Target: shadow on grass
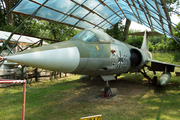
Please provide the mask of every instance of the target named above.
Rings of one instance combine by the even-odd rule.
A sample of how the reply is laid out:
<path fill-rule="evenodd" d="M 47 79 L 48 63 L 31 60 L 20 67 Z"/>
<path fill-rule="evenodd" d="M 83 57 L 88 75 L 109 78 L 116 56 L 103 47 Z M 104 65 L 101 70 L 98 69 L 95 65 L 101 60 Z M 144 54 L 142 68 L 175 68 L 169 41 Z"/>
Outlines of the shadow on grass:
<path fill-rule="evenodd" d="M 148 93 L 148 95 L 140 100 L 140 103 L 146 106 L 145 112 L 146 110 L 146 117 L 152 118 L 150 114 L 148 115 L 147 113 L 154 113 L 156 120 L 166 119 L 170 119 L 177 120 L 180 118 L 180 105 L 179 107 L 180 101 L 179 102 L 180 96 L 180 91 L 176 89 L 178 88 L 168 87 L 155 87 L 152 91 Z"/>

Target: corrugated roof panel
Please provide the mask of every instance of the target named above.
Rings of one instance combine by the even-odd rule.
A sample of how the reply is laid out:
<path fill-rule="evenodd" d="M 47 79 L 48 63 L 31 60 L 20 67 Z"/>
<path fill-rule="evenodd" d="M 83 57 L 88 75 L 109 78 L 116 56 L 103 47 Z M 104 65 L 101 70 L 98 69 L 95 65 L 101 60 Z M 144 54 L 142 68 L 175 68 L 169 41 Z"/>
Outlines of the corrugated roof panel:
<path fill-rule="evenodd" d="M 22 13 L 30 14 L 30 16 L 33 12 L 34 11 L 40 6 L 32 2 L 24 1 L 20 1 L 20 5 L 19 3 L 17 8 L 16 6 L 15 9 L 12 11 L 16 11 Z"/>
<path fill-rule="evenodd" d="M 60 13 L 44 7 L 42 7 L 39 11 L 36 16 L 38 16 L 44 18 L 45 18 L 56 21 L 60 21 L 61 19 L 64 15 Z"/>
<path fill-rule="evenodd" d="M 94 26 L 93 25 L 83 21 L 81 21 L 77 24 L 77 28 L 78 27 L 82 28 L 83 25 L 83 28 L 93 28 Z"/>
<path fill-rule="evenodd" d="M 84 18 L 84 19 L 93 23 L 97 23 L 97 24 L 103 21 L 103 19 L 95 14 L 91 13 L 88 15 L 86 15 L 88 16 Z M 93 19 L 92 20 L 92 18 L 93 18 Z"/>
<path fill-rule="evenodd" d="M 42 5 L 46 0 L 22 0 L 17 6 L 13 8 L 13 12 L 26 15 L 32 15 L 32 13 L 40 7 L 40 9 L 36 15 L 35 14 L 35 18 L 53 21 L 56 22 L 61 22 L 65 24 L 73 26 L 74 25 L 78 28 L 96 27 L 100 29 L 106 29 L 117 23 L 122 19 L 127 18 L 132 21 L 138 22 L 159 32 L 159 33 L 167 35 L 169 38 L 172 33 L 172 31 L 169 16 L 166 7 L 162 6 L 165 2 L 161 3 L 161 0 L 50 0 L 43 5 Z M 69 17 L 64 17 L 67 16 Z"/>
<path fill-rule="evenodd" d="M 47 2 L 47 4 L 46 5 L 50 7 L 59 11 L 64 11 L 62 12 L 66 13 L 76 5 L 74 2 L 67 0 L 61 0 L 61 2 L 59 2 L 56 0 L 51 0 L 51 2 Z M 42 1 L 41 4 L 43 3 Z"/>
<path fill-rule="evenodd" d="M 68 24 L 73 25 L 78 22 L 78 19 L 72 18 L 73 17 L 69 17 L 65 19 L 64 22 L 64 23 Z"/>
<path fill-rule="evenodd" d="M 109 21 L 113 24 L 116 24 L 118 20 L 119 22 L 121 19 L 120 18 L 116 16 L 116 17 Z"/>

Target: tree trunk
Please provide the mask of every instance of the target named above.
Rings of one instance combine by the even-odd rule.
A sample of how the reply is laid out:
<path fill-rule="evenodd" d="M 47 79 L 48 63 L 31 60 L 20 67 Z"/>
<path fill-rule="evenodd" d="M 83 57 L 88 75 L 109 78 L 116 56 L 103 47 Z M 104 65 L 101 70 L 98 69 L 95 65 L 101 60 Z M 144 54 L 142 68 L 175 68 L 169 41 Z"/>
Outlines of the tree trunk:
<path fill-rule="evenodd" d="M 56 32 L 54 28 L 53 30 L 52 30 L 55 41 L 57 39 L 56 36 Z"/>
<path fill-rule="evenodd" d="M 118 24 L 119 22 L 115 24 L 114 27 L 114 38 L 117 39 L 119 38 L 119 34 L 118 30 L 119 32 Z"/>
<path fill-rule="evenodd" d="M 0 6 L 1 7 L 0 10 L 0 16 L 2 16 L 2 21 L 1 25 L 2 27 L 4 23 L 4 26 L 6 24 L 5 19 L 6 12 L 4 4 L 5 3 L 1 0 L 2 6 Z"/>
<path fill-rule="evenodd" d="M 0 6 L 0 16 L 4 16 L 3 15 L 2 12 L 2 8 L 1 10 L 2 6 Z M 0 21 L 0 26 L 2 26 L 3 23 L 5 23 Z M 2 18 L 4 22 L 4 18 L 2 17 Z"/>
<path fill-rule="evenodd" d="M 129 19 L 126 19 L 126 22 L 124 30 L 124 36 L 123 34 L 124 38 L 123 41 L 126 41 L 129 29 L 131 22 Z"/>
<path fill-rule="evenodd" d="M 8 12 L 13 8 L 14 2 L 14 0 L 4 0 L 6 6 L 7 18 L 7 22 L 9 26 L 13 25 L 13 13 L 12 12 Z"/>

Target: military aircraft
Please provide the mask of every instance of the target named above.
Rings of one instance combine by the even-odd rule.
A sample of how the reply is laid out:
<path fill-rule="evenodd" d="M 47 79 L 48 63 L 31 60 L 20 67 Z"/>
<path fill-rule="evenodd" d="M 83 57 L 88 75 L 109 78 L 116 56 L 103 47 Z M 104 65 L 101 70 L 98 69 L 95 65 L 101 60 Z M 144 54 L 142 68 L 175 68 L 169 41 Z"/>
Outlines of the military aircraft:
<path fill-rule="evenodd" d="M 167 85 L 169 82 L 171 77 L 170 72 L 173 72 L 175 67 L 176 66 L 180 67 L 180 65 L 176 65 L 162 62 L 158 61 L 152 60 L 152 54 L 148 51 L 148 47 L 147 34 L 145 30 L 144 37 L 142 45 L 140 49 L 124 43 L 117 40 L 100 30 L 92 28 L 89 28 L 82 31 L 76 35 L 68 41 L 61 42 L 48 45 L 28 50 L 11 55 L 12 56 L 1 57 L 2 60 L 6 60 L 34 67 L 46 69 L 54 71 L 58 71 L 68 73 L 79 74 L 93 76 L 101 76 L 104 81 L 106 81 L 105 91 L 104 92 L 105 96 L 110 94 L 110 88 L 107 81 L 114 80 L 122 73 L 135 72 L 139 72 L 150 81 L 154 84 L 158 84 L 162 86 Z M 155 71 L 162 71 L 163 73 L 158 81 L 156 76 L 152 79 L 147 75 L 145 71 L 145 67 L 154 72 L 154 76 L 156 74 Z M 149 62 L 151 62 L 151 66 L 146 65 Z"/>

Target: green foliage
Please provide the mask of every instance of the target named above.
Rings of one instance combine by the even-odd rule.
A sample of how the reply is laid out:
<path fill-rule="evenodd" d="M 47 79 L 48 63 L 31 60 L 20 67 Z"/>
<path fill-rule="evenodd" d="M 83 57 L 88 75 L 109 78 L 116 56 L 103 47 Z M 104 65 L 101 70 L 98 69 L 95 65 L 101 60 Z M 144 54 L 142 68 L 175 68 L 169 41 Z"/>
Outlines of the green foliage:
<path fill-rule="evenodd" d="M 16 33 L 20 33 L 20 34 L 25 30 L 24 34 L 27 35 L 38 37 L 46 38 L 50 39 L 54 39 L 54 40 L 58 39 L 58 41 L 67 40 L 68 40 L 79 32 L 78 30 L 73 29 L 71 33 L 67 38 L 68 33 L 64 34 L 65 31 L 69 29 L 69 27 L 64 25 L 54 23 L 46 21 L 35 19 L 34 18 L 31 22 L 30 20 L 32 19 L 29 19 L 25 21 L 26 22 L 19 27 L 15 32 Z M 9 31 L 11 32 L 15 30 L 26 18 L 27 17 L 15 15 L 14 18 L 14 24 L 12 26 L 4 25 L 1 30 L 5 31 Z M 47 41 L 45 42 L 52 43 L 52 41 L 51 41 Z M 60 37 L 63 33 L 64 35 L 61 37 Z M 66 39 L 64 38 L 67 37 Z M 29 27 L 28 25 L 29 23 Z"/>
<path fill-rule="evenodd" d="M 172 39 L 168 39 L 169 43 L 168 41 L 168 49 L 173 50 L 180 50 L 180 46 L 176 41 Z M 180 33 L 177 31 L 178 30 L 179 30 L 180 32 L 180 28 L 179 26 L 180 26 L 180 22 L 179 21 L 178 25 L 177 27 L 176 25 L 176 29 L 178 29 L 176 31 L 174 28 L 173 30 L 174 36 L 177 36 L 175 37 L 180 38 Z"/>
<path fill-rule="evenodd" d="M 143 39 L 143 36 L 128 36 L 127 41 L 126 39 L 126 43 L 139 48 L 141 47 Z"/>
<path fill-rule="evenodd" d="M 120 21 L 117 23 L 109 29 L 106 30 L 106 33 L 110 35 L 112 37 L 118 40 L 123 41 L 124 37 L 123 34 L 124 30 L 123 32 L 124 28 L 124 25 L 122 25 L 122 21 Z"/>
<path fill-rule="evenodd" d="M 149 49 L 151 52 L 154 51 L 178 51 L 180 50 L 180 46 L 174 39 L 170 39 L 163 35 L 159 35 L 161 36 L 149 36 L 148 39 L 148 45 Z M 143 36 L 128 36 L 126 43 L 134 46 L 140 48 L 142 44 L 143 38 Z M 174 30 L 174 35 L 179 38 L 180 38 L 180 35 L 178 31 L 176 30 Z M 134 33 L 139 32 L 139 31 L 130 30 L 129 33 Z M 180 32 L 180 29 L 177 25 L 176 27 Z M 180 22 L 178 25 L 180 26 Z"/>
<path fill-rule="evenodd" d="M 149 51 L 152 51 L 150 52 L 154 51 L 154 47 L 151 42 L 148 41 L 148 45 Z"/>
<path fill-rule="evenodd" d="M 161 61 L 174 64 L 180 64 L 180 52 L 178 51 L 172 51 L 170 52 L 152 52 L 153 58 L 155 60 Z"/>
<path fill-rule="evenodd" d="M 67 25 L 58 24 L 46 21 L 35 19 L 34 18 L 31 22 L 31 18 L 30 18 L 23 23 L 15 32 L 20 34 L 25 30 L 24 34 L 27 35 L 38 37 L 46 38 L 56 40 L 57 38 L 57 41 L 69 40 L 71 38 L 79 32 L 79 30 L 75 29 L 73 29 L 71 33 L 66 33 L 64 32 L 70 28 L 71 27 L 65 26 Z M 13 25 L 11 26 L 10 27 L 7 23 L 7 13 L 6 9 L 3 8 L 3 5 L 1 1 L 0 4 L 0 14 L 2 17 L 2 19 L 0 19 L 0 30 L 12 32 L 24 21 L 27 17 L 19 15 L 14 14 L 13 21 Z M 47 41 L 46 39 L 46 42 L 51 43 L 55 43 L 52 41 Z M 15 0 L 14 5 L 17 4 L 18 0 Z"/>

